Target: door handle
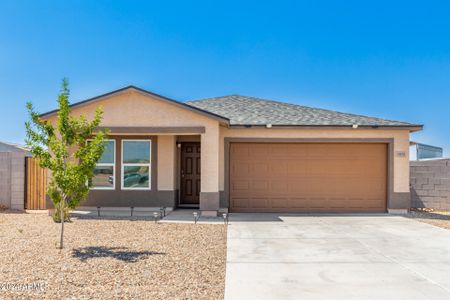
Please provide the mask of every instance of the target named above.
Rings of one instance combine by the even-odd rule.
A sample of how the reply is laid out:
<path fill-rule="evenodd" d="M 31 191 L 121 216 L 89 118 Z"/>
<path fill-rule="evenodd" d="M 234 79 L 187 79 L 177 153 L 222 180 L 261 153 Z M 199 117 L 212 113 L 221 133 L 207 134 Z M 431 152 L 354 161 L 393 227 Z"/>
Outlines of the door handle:
<path fill-rule="evenodd" d="M 184 177 L 184 170 L 181 170 L 181 177 Z"/>

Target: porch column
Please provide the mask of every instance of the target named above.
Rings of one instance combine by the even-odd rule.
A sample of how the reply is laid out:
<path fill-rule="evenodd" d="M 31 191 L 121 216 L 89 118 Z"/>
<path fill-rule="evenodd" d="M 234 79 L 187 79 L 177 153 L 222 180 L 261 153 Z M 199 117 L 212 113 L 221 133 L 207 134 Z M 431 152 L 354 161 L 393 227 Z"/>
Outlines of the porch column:
<path fill-rule="evenodd" d="M 173 135 L 159 135 L 157 139 L 157 193 L 158 205 L 168 207 L 175 207 L 176 197 L 175 171 L 176 153 L 176 137 Z"/>
<path fill-rule="evenodd" d="M 207 126 L 205 132 L 201 136 L 201 177 L 200 200 L 200 210 L 202 211 L 202 215 L 207 216 L 216 216 L 219 209 L 219 149 L 219 124 Z"/>

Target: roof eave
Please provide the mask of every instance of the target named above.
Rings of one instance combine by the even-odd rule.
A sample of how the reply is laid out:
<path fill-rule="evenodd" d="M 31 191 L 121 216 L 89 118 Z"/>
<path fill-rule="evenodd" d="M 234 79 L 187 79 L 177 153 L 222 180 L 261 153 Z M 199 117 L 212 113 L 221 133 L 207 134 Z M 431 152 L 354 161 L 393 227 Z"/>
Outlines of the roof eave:
<path fill-rule="evenodd" d="M 148 95 L 152 96 L 157 99 L 177 106 L 181 108 L 186 109 L 193 112 L 198 113 L 207 117 L 212 118 L 218 121 L 222 124 L 229 125 L 229 119 L 219 115 L 210 112 L 166 97 L 143 89 L 135 86 L 130 85 L 126 87 L 103 94 L 98 96 L 81 101 L 69 105 L 71 108 L 83 106 L 98 101 L 102 100 L 108 97 L 132 90 L 148 96 Z M 60 110 L 56 109 L 39 115 L 42 118 L 46 118 L 56 114 Z"/>
<path fill-rule="evenodd" d="M 282 129 L 350 129 L 354 130 L 363 129 L 379 129 L 402 130 L 408 130 L 411 132 L 415 132 L 423 130 L 423 125 L 417 125 L 413 124 L 409 125 L 360 125 L 359 124 L 357 128 L 353 128 L 353 125 L 291 125 L 285 124 L 287 125 L 280 125 L 272 124 L 268 128 L 266 124 L 232 124 L 228 127 L 233 128 L 260 128 L 277 129 L 275 128 Z"/>

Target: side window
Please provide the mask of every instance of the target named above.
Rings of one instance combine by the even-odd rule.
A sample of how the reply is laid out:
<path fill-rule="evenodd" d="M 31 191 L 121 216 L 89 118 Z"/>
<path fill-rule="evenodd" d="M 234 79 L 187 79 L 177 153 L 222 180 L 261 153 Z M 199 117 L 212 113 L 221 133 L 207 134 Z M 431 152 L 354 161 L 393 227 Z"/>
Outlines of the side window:
<path fill-rule="evenodd" d="M 89 183 L 91 189 L 115 189 L 115 140 L 107 140 L 105 143 L 105 150 L 102 157 L 100 158 L 94 171 L 94 175 L 92 179 Z"/>
<path fill-rule="evenodd" d="M 122 159 L 121 188 L 125 190 L 151 190 L 151 140 L 122 140 Z"/>

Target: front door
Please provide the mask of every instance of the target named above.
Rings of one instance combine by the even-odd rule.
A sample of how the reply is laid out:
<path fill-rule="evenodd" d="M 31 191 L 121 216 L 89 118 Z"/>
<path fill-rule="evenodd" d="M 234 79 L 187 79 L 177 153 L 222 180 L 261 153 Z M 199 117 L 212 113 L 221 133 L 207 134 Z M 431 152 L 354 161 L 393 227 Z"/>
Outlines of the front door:
<path fill-rule="evenodd" d="M 200 164 L 200 142 L 186 142 L 181 144 L 181 159 L 180 182 L 180 205 L 198 205 L 199 203 L 201 165 Z"/>

